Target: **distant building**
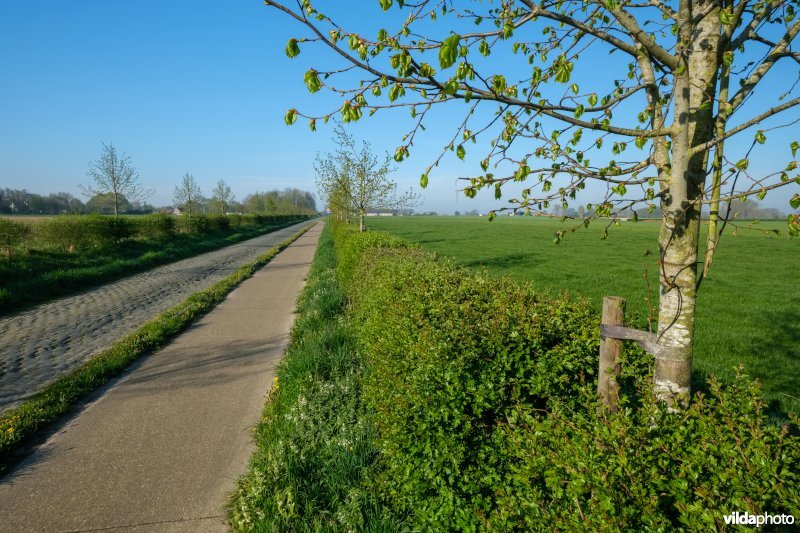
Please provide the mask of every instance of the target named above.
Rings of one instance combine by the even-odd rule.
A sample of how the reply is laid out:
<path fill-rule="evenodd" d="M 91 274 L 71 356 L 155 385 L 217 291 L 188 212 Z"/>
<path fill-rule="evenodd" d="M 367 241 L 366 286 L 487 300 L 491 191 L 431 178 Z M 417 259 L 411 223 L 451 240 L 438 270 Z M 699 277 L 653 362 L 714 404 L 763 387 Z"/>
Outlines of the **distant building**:
<path fill-rule="evenodd" d="M 387 209 L 374 209 L 367 212 L 365 216 L 396 216 L 396 211 Z"/>

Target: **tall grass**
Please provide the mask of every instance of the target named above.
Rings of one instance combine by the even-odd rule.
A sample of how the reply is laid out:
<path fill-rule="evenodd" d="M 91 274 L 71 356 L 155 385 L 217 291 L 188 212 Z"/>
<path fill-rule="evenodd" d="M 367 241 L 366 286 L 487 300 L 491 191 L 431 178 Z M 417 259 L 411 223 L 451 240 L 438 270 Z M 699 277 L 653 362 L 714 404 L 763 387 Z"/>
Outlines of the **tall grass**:
<path fill-rule="evenodd" d="M 345 315 L 346 298 L 336 280 L 334 252 L 329 225 L 324 230 L 306 286 L 300 299 L 290 345 L 280 365 L 261 420 L 254 433 L 258 448 L 251 462 L 248 473 L 238 481 L 237 488 L 229 503 L 229 517 L 234 528 L 241 531 L 312 531 L 335 530 L 366 531 L 397 531 L 401 525 L 374 495 L 369 486 L 377 468 L 373 421 L 362 400 L 361 383 L 365 368 L 355 349 L 352 327 Z"/>

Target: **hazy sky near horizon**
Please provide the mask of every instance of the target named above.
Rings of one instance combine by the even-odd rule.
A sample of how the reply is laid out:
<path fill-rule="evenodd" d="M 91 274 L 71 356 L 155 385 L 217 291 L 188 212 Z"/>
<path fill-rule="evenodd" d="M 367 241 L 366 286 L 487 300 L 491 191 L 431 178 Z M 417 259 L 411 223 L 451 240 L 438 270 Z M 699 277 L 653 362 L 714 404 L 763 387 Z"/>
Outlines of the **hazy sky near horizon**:
<path fill-rule="evenodd" d="M 45 194 L 62 190 L 79 196 L 78 184 L 87 183 L 87 164 L 99 156 L 102 142 L 111 143 L 131 157 L 144 185 L 156 190 L 148 203 L 170 206 L 175 186 L 186 171 L 193 175 L 207 196 L 218 179 L 226 179 L 239 200 L 250 192 L 294 187 L 315 192 L 313 162 L 316 152 L 331 152 L 333 124 L 319 124 L 315 134 L 301 120 L 293 127 L 284 126 L 283 117 L 289 107 L 312 111 L 329 111 L 338 101 L 328 93 L 308 94 L 302 76 L 310 66 L 324 66 L 331 56 L 320 47 L 304 45 L 299 57 L 289 60 L 283 52 L 288 38 L 305 35 L 301 26 L 258 0 L 223 2 L 216 0 L 139 0 L 135 2 L 88 0 L 74 2 L 45 0 L 0 2 L 0 64 L 3 72 L 0 94 L 0 186 Z M 448 213 L 502 206 L 488 191 L 472 201 L 459 192 L 458 177 L 475 173 L 485 149 L 471 151 L 466 162 L 447 157 L 423 192 L 424 203 L 416 209 Z M 452 134 L 454 121 L 463 119 L 464 107 L 451 106 L 452 114 L 443 111 L 433 117 L 408 161 L 398 165 L 393 177 L 404 188 L 418 185 L 420 175 Z M 406 110 L 363 119 L 347 129 L 358 139 L 369 139 L 376 152 L 393 152 L 413 123 Z M 764 204 L 788 211 L 788 192 L 769 195 Z M 351 22 L 362 26 L 374 21 L 362 13 Z M 378 15 L 377 0 L 363 0 Z M 590 190 L 583 202 L 596 200 Z"/>

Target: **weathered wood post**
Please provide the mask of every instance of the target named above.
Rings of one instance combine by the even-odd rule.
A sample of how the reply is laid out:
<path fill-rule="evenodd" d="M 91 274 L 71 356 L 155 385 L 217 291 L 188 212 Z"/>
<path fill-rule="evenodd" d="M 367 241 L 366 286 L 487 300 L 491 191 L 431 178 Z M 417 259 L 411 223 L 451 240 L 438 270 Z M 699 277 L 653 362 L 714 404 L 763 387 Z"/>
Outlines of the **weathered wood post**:
<path fill-rule="evenodd" d="M 605 335 L 601 328 L 600 357 L 599 362 L 598 391 L 602 404 L 606 406 L 610 412 L 616 412 L 618 408 L 618 386 L 617 379 L 620 373 L 620 365 L 618 361 L 622 345 L 621 340 Z M 601 326 L 623 326 L 625 301 L 622 297 L 603 297 Z"/>

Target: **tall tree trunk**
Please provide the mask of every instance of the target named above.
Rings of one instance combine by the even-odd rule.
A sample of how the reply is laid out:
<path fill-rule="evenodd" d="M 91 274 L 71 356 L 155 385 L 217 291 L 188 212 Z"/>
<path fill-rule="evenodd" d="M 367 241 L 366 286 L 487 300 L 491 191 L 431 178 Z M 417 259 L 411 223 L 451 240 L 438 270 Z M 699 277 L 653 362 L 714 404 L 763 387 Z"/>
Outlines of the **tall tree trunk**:
<path fill-rule="evenodd" d="M 717 51 L 720 28 L 718 7 L 694 26 L 690 22 L 693 16 L 692 10 L 703 13 L 712 3 L 683 0 L 680 6 L 679 20 L 682 40 L 687 45 L 680 50 L 681 66 L 675 74 L 675 100 L 672 140 L 672 155 L 669 184 L 662 197 L 662 223 L 659 242 L 661 256 L 658 332 L 659 352 L 656 356 L 654 382 L 656 397 L 671 405 L 685 405 L 691 392 L 691 370 L 694 344 L 697 265 L 702 194 L 706 177 L 707 151 L 692 152 L 692 148 L 710 140 L 713 134 L 713 104 L 715 96 L 718 66 Z"/>
<path fill-rule="evenodd" d="M 365 229 L 365 213 L 363 209 L 359 211 L 359 231 L 364 233 Z"/>

